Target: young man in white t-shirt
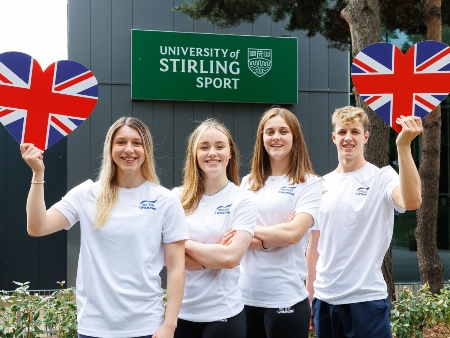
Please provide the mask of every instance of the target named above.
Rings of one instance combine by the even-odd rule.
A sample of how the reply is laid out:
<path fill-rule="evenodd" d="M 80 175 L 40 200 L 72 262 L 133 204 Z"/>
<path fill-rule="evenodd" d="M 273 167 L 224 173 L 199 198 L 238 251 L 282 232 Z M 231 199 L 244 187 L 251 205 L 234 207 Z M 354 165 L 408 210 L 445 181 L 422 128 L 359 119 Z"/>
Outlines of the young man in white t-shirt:
<path fill-rule="evenodd" d="M 398 118 L 395 122 L 403 127 L 396 141 L 398 153 L 399 175 L 389 166 L 380 169 L 365 160 L 363 151 L 369 137 L 367 116 L 363 109 L 354 107 L 344 107 L 336 110 L 332 117 L 333 132 L 332 138 L 337 147 L 339 164 L 336 170 L 324 176 L 322 200 L 317 221 L 311 232 L 311 238 L 307 252 L 309 275 L 306 283 L 311 295 L 314 289 L 314 298 L 312 302 L 315 329 L 318 338 L 343 337 L 379 338 L 392 337 L 390 326 L 390 307 L 387 290 L 381 270 L 381 266 L 392 237 L 394 217 L 394 209 L 400 212 L 417 209 L 421 203 L 421 184 L 419 175 L 411 154 L 410 145 L 412 140 L 423 131 L 421 118 L 412 116 Z"/>

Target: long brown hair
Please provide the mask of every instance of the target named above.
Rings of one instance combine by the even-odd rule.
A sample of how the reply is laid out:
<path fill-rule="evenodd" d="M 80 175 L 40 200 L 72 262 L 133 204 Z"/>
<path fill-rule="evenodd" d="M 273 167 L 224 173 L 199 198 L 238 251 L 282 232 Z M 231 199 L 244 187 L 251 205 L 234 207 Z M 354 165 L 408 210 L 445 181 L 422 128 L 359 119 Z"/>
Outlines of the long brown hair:
<path fill-rule="evenodd" d="M 223 133 L 228 138 L 230 149 L 230 153 L 231 157 L 228 163 L 226 170 L 227 178 L 235 184 L 239 186 L 238 161 L 238 150 L 228 129 L 220 122 L 211 118 L 206 120 L 197 127 L 189 137 L 184 170 L 183 189 L 180 199 L 186 215 L 188 215 L 195 211 L 198 206 L 201 197 L 205 190 L 204 183 L 202 177 L 202 171 L 198 165 L 197 152 L 198 144 L 199 140 L 205 131 L 213 128 Z"/>
<path fill-rule="evenodd" d="M 286 109 L 277 107 L 273 107 L 266 111 L 261 117 L 257 132 L 253 156 L 251 172 L 249 178 L 250 190 L 257 191 L 263 187 L 267 179 L 271 174 L 270 160 L 267 152 L 264 147 L 263 136 L 265 124 L 271 118 L 279 115 L 284 119 L 290 130 L 293 136 L 291 155 L 291 159 L 287 175 L 289 179 L 292 183 L 306 182 L 306 174 L 315 174 L 309 156 L 308 152 L 298 120 L 293 113 Z"/>
<path fill-rule="evenodd" d="M 107 133 L 103 149 L 103 157 L 99 175 L 100 187 L 99 193 L 96 199 L 96 211 L 94 228 L 99 228 L 103 226 L 107 220 L 118 199 L 117 168 L 111 153 L 114 137 L 119 128 L 124 126 L 128 126 L 138 131 L 142 139 L 145 155 L 145 160 L 141 166 L 142 174 L 146 180 L 159 185 L 159 180 L 157 176 L 154 163 L 153 148 L 152 138 L 149 130 L 145 124 L 137 118 L 131 117 L 121 117 L 110 127 Z"/>

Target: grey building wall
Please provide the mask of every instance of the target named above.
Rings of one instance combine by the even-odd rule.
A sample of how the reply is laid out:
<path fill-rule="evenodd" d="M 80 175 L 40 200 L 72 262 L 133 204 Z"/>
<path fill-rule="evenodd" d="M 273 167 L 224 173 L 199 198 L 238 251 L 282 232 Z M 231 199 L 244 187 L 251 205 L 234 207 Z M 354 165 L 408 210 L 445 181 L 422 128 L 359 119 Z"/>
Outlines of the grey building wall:
<path fill-rule="evenodd" d="M 222 29 L 202 21 L 191 22 L 186 16 L 172 11 L 173 7 L 185 0 L 68 0 L 68 58 L 81 63 L 93 71 L 99 82 L 99 101 L 92 116 L 72 133 L 67 139 L 67 190 L 90 178 L 95 180 L 99 166 L 102 146 L 107 128 L 120 116 L 131 115 L 141 119 L 147 123 L 152 133 L 155 146 L 156 163 L 161 181 L 165 187 L 170 188 L 181 184 L 182 165 L 185 154 L 185 141 L 195 125 L 192 121 L 201 121 L 208 117 L 216 117 L 227 125 L 240 149 L 242 162 L 241 175 L 248 173 L 256 129 L 261 115 L 268 108 L 267 104 L 216 103 L 212 102 L 131 101 L 131 29 L 140 29 L 208 33 L 267 36 L 293 36 L 298 38 L 299 72 L 298 104 L 286 107 L 294 112 L 300 121 L 316 173 L 324 174 L 334 169 L 337 164 L 335 147 L 331 141 L 330 115 L 336 107 L 349 104 L 349 53 L 327 48 L 325 39 L 320 36 L 306 38 L 303 31 L 287 32 L 283 28 L 287 22 L 273 23 L 269 16 L 262 16 L 253 24 L 245 24 L 229 29 Z M 74 285 L 80 238 L 79 227 L 74 227 L 67 233 L 67 279 L 69 285 Z"/>

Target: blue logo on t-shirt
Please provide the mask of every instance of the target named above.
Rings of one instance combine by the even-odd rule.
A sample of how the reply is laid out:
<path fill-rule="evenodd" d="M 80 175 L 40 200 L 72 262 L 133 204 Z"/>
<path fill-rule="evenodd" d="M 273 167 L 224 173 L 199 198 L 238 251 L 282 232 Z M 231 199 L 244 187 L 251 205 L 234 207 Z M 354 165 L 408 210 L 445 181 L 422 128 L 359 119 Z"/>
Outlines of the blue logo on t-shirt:
<path fill-rule="evenodd" d="M 285 186 L 281 188 L 278 193 L 284 194 L 288 194 L 294 196 L 294 189 L 298 186 Z"/>
<path fill-rule="evenodd" d="M 370 187 L 364 188 L 365 187 L 361 187 L 357 189 L 356 194 L 356 195 L 360 195 L 365 196 L 368 194 L 368 189 L 369 191 Z"/>
<path fill-rule="evenodd" d="M 156 210 L 155 203 L 158 201 L 156 200 L 152 201 L 144 200 L 140 203 L 139 208 L 140 209 L 147 209 Z"/>
<path fill-rule="evenodd" d="M 230 205 L 222 206 L 217 207 L 214 213 L 215 214 L 230 214 L 230 206 L 233 204 L 228 204 Z"/>

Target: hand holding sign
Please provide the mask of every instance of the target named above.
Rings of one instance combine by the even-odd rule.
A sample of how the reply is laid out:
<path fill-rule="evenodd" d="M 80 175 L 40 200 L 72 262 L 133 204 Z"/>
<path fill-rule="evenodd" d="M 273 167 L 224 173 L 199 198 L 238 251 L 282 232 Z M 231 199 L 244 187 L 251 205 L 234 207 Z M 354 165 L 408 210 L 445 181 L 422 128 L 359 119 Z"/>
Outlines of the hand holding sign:
<path fill-rule="evenodd" d="M 0 121 L 19 143 L 31 143 L 40 149 L 45 150 L 69 134 L 81 124 L 92 112 L 97 102 L 98 96 L 98 83 L 93 73 L 83 65 L 73 61 L 58 61 L 52 64 L 43 72 L 38 62 L 28 55 L 20 52 L 7 52 L 0 54 Z"/>
<path fill-rule="evenodd" d="M 412 46 L 405 55 L 394 45 L 387 43 L 376 43 L 368 46 L 359 52 L 354 59 L 351 70 L 353 82 L 359 94 L 369 107 L 373 110 L 389 125 L 399 133 L 403 128 L 395 122 L 400 115 L 411 116 L 416 116 L 423 118 L 445 99 L 450 90 L 450 48 L 444 43 L 433 41 L 424 41 Z"/>

